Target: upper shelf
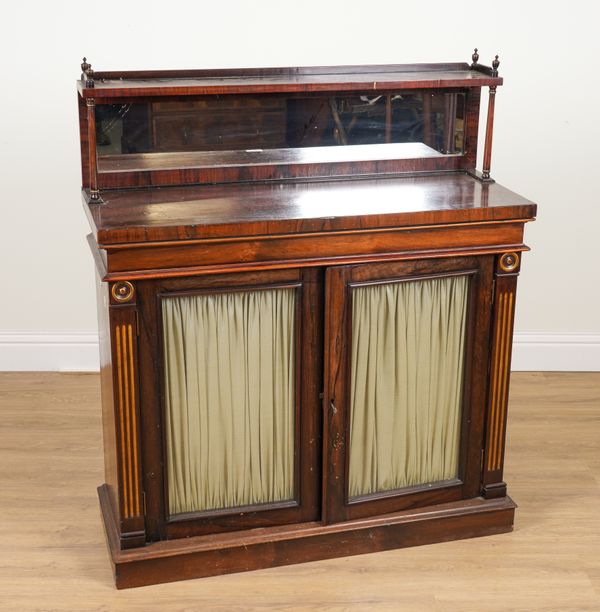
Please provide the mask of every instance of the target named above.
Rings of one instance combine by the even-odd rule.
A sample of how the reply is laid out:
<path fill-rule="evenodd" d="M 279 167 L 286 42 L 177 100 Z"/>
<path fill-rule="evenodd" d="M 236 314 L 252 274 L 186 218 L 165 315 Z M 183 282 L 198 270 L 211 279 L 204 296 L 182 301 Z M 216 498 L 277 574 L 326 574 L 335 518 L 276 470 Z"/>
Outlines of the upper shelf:
<path fill-rule="evenodd" d="M 503 78 L 494 75 L 495 71 L 491 68 L 480 64 L 472 65 L 465 63 L 437 63 L 431 64 L 378 65 L 366 66 L 274 68 L 210 70 L 101 72 L 88 71 L 88 81 L 78 81 L 78 89 L 83 98 L 108 98 L 154 96 L 180 96 L 195 95 L 288 92 L 376 91 L 496 86 L 502 84 Z"/>
<path fill-rule="evenodd" d="M 81 66 L 83 78 L 78 82 L 83 185 L 92 200 L 102 200 L 100 193 L 110 189 L 293 180 L 373 176 L 419 172 L 473 171 L 476 165 L 480 107 L 480 88 L 488 85 L 492 93 L 503 81 L 498 75 L 498 55 L 488 67 L 480 63 L 476 48 L 471 63 L 445 63 L 326 67 L 221 69 L 171 71 L 95 72 L 85 58 Z M 489 180 L 493 117 L 495 95 L 489 97 L 482 180 Z"/>

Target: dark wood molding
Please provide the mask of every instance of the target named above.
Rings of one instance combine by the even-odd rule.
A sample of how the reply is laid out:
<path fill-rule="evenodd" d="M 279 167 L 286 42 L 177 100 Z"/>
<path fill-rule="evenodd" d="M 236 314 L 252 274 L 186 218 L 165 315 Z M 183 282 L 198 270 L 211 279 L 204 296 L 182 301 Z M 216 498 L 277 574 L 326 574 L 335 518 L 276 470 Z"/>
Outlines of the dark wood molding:
<path fill-rule="evenodd" d="M 259 569 L 393 549 L 509 532 L 513 529 L 515 503 L 508 497 L 491 500 L 478 498 L 406 511 L 373 518 L 328 525 L 310 523 L 270 528 L 233 534 L 219 534 L 158 542 L 137 550 L 120 551 L 105 489 L 101 486 L 98 490 L 107 541 L 110 550 L 117 589 Z"/>
<path fill-rule="evenodd" d="M 469 224 L 455 228 L 451 227 L 403 229 L 399 228 L 374 231 L 340 233 L 332 232 L 326 237 L 316 234 L 275 237 L 263 240 L 254 238 L 208 244 L 194 243 L 175 246 L 151 245 L 134 249 L 115 249 L 108 252 L 108 273 L 138 272 L 169 268 L 203 268 L 215 270 L 220 266 L 255 266 L 261 263 L 281 266 L 316 265 L 321 261 L 341 265 L 344 261 L 363 256 L 397 258 L 405 256 L 420 257 L 432 257 L 475 250 L 498 250 L 507 244 L 511 250 L 523 250 L 527 247 L 522 244 L 523 222 L 498 224 Z"/>

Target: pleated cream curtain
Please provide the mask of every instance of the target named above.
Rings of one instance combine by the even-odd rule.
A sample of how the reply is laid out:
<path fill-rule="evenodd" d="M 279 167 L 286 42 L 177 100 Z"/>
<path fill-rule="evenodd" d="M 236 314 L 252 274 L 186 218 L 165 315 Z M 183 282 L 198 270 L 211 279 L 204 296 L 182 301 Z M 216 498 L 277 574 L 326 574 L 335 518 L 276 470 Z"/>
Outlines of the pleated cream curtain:
<path fill-rule="evenodd" d="M 248 291 L 165 298 L 162 303 L 165 356 L 166 441 L 169 514 L 225 508 L 293 499 L 295 384 L 294 331 L 295 289 L 281 289 Z"/>
<path fill-rule="evenodd" d="M 457 476 L 466 315 L 469 280 L 467 276 L 457 276 L 356 287 L 352 291 L 351 404 L 349 484 L 349 496 L 353 497 L 415 485 L 449 479 Z"/>

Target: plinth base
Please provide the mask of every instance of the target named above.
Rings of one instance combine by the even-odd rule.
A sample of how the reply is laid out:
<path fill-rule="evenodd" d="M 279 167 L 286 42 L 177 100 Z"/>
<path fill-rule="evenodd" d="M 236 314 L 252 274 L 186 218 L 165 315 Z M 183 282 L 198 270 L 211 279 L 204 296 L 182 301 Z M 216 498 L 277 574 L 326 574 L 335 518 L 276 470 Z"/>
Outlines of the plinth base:
<path fill-rule="evenodd" d="M 512 531 L 516 504 L 508 497 L 489 499 L 477 498 L 329 525 L 314 522 L 255 529 L 157 542 L 138 548 L 120 551 L 118 533 L 104 484 L 98 490 L 103 520 L 117 588 L 126 588 L 245 571 L 420 545 L 495 534 Z"/>

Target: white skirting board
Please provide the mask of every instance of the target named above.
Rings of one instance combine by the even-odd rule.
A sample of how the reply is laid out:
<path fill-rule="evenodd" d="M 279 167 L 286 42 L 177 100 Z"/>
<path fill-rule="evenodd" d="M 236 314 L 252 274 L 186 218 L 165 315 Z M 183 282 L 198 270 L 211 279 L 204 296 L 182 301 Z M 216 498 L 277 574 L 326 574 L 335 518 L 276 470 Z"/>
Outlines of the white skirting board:
<path fill-rule="evenodd" d="M 98 371 L 99 365 L 97 333 L 93 332 L 0 332 L 0 371 Z M 600 333 L 516 332 L 514 340 L 512 369 L 516 371 L 600 371 Z"/>
<path fill-rule="evenodd" d="M 79 371 L 84 372 L 99 371 L 98 333 L 92 332 L 0 332 L 0 371 Z"/>
<path fill-rule="evenodd" d="M 573 333 L 551 332 L 542 333 L 522 332 L 516 332 L 514 336 L 512 360 L 511 367 L 513 371 L 600 371 L 600 333 Z"/>

